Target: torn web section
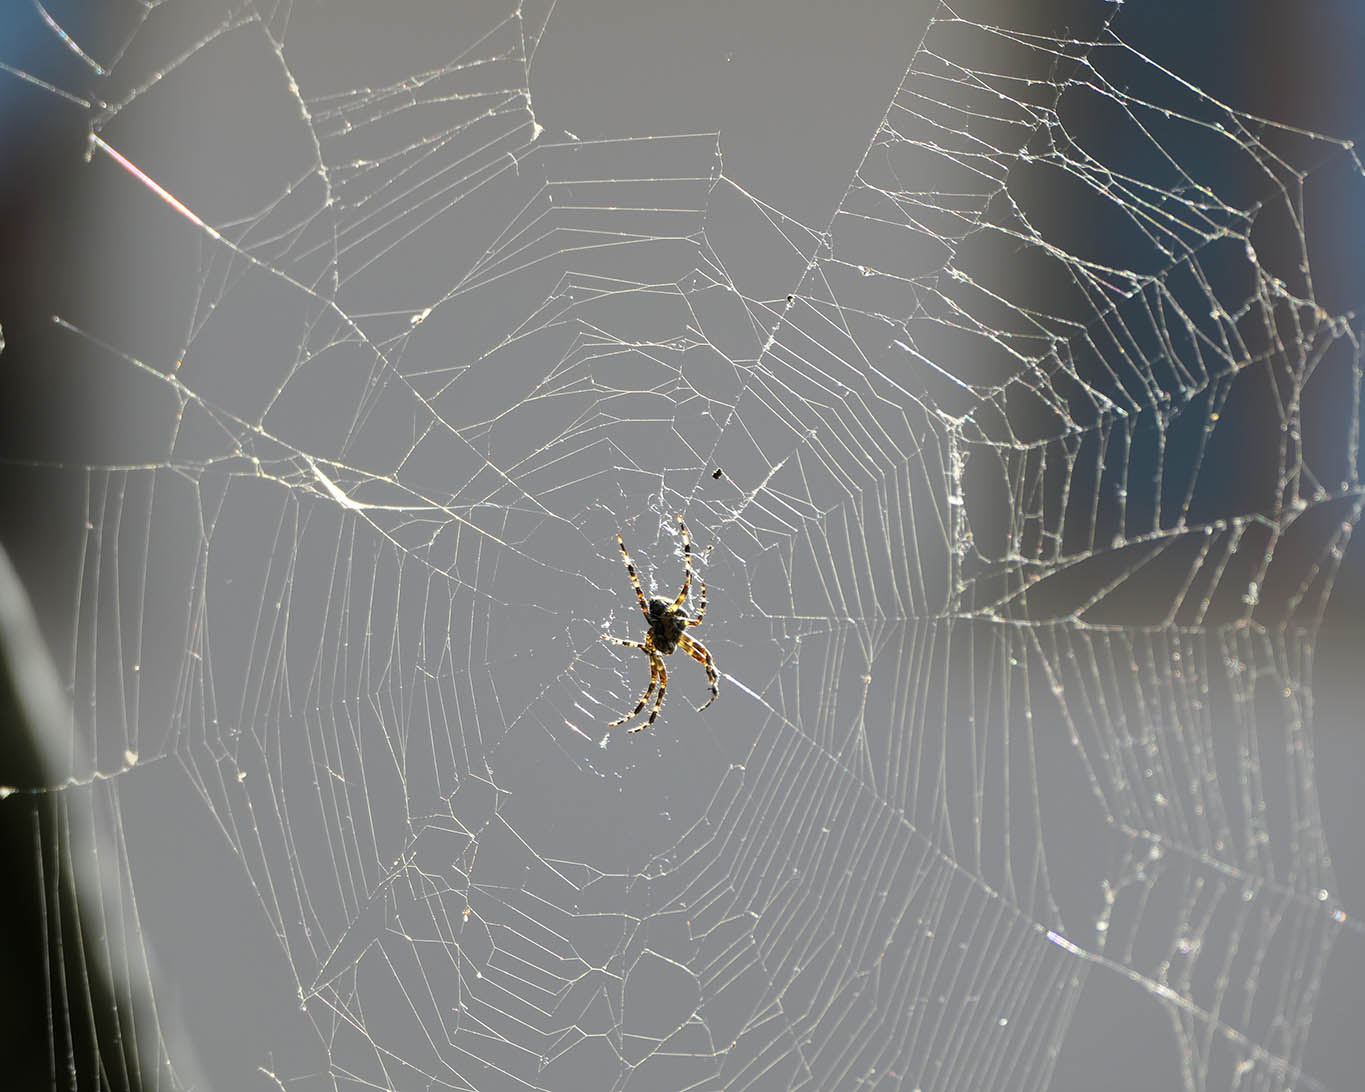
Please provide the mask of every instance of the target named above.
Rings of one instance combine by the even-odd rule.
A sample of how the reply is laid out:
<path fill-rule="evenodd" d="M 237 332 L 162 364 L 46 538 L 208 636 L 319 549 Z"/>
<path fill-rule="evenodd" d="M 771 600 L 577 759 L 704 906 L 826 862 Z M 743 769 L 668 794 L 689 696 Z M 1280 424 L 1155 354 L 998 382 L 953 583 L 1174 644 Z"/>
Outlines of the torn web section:
<path fill-rule="evenodd" d="M 1341 398 L 1359 399 L 1360 347 L 1345 317 L 1329 314 L 1312 299 L 1301 213 L 1302 181 L 1289 163 L 1350 152 L 1332 142 L 1241 116 L 1158 69 L 1107 31 L 1095 43 L 1021 35 L 958 19 L 935 25 L 833 224 L 832 255 L 879 285 L 863 292 L 896 328 L 872 359 L 927 410 L 949 479 L 944 510 L 954 559 L 950 599 L 960 608 L 1022 615 L 1198 623 L 1249 614 L 1269 594 L 1264 614 L 1319 611 L 1359 510 L 1352 439 L 1358 415 L 1335 412 Z M 1250 448 L 1240 439 L 1253 431 L 1276 439 Z M 979 69 L 975 54 L 994 54 L 997 64 Z"/>
<path fill-rule="evenodd" d="M 964 23 L 934 29 L 840 214 L 835 218 L 830 251 L 906 314 L 882 372 L 913 386 L 908 401 L 924 406 L 947 471 L 935 494 L 954 562 L 952 611 L 1090 622 L 1206 623 L 1252 615 L 1318 618 L 1357 515 L 1358 343 L 1348 324 L 1285 287 L 1303 259 L 1301 235 L 1286 249 L 1257 245 L 1257 231 L 1278 213 L 1294 221 L 1295 172 L 1279 173 L 1274 154 L 1317 155 L 1311 137 L 1264 129 L 1171 81 L 1159 105 L 1124 99 L 1128 130 L 1157 130 L 1159 122 L 1132 122 L 1149 114 L 1171 123 L 1154 140 L 1176 161 L 1173 180 L 1122 175 L 1133 168 L 1096 145 L 1096 121 L 1068 100 L 1077 86 L 1048 73 L 1078 71 L 1080 88 L 1107 47 L 1130 57 L 1117 38 L 1077 45 Z M 1240 885 L 1218 881 L 1235 849 L 1199 828 L 1215 809 L 1205 794 L 1256 784 L 1253 800 L 1313 797 L 1307 713 L 1297 701 L 1263 710 L 1269 744 L 1246 755 L 1248 703 L 1221 642 L 1240 638 L 1199 631 L 1188 652 L 1137 630 L 1141 658 L 1122 655 L 1123 638 L 1094 635 L 1105 654 L 1082 664 L 1088 679 L 1067 689 L 1062 667 L 1077 660 L 1083 628 L 1045 631 L 1067 636 L 1064 647 L 1035 654 L 1017 647 L 1002 659 L 977 658 L 965 675 L 980 684 L 998 666 L 1024 704 L 1024 733 L 994 744 L 1002 753 L 1055 750 L 1033 721 L 1066 725 L 1072 717 L 1167 757 L 1111 770 L 1077 747 L 1088 764 L 1077 772 L 1100 793 L 1125 784 L 1136 788 L 1147 821 L 1132 836 L 1146 850 L 1174 843 L 1200 862 L 1166 869 L 1150 920 L 1167 919 L 1154 950 L 1115 970 L 1159 1000 L 1176 1025 L 1181 1045 L 1171 1060 L 1193 1085 L 1235 1083 L 1251 1070 L 1271 1081 L 1298 1079 L 1313 1006 L 1342 913 L 1299 877 L 1331 871 L 1322 840 L 1295 832 L 1310 830 L 1317 805 L 1306 801 L 1302 817 L 1245 820 L 1240 842 L 1277 846 L 1276 855 L 1303 853 L 1297 874 L 1261 907 L 1237 910 L 1285 866 L 1254 856 Z M 1001 794 L 1046 799 L 1028 758 L 1010 780 L 992 774 L 987 745 L 958 760 L 968 769 L 982 762 L 956 806 L 927 811 L 954 859 L 974 862 L 983 883 L 1018 882 L 1019 864 L 973 832 Z M 1100 212 L 1130 221 L 1124 246 L 1110 253 L 1082 253 L 1075 225 L 1048 217 L 1050 199 L 1064 197 L 1072 184 L 1113 207 L 1089 211 L 1083 199 L 1065 199 L 1107 241 L 1124 232 L 1098 229 Z M 1305 634 L 1246 650 L 1268 695 L 1300 686 L 1294 662 Z M 1301 393 L 1317 380 L 1319 462 L 1300 454 Z M 1266 749 L 1304 755 L 1282 778 L 1264 779 Z M 1237 713 L 1233 731 L 1204 734 L 1206 704 Z M 1214 133 L 1215 152 L 1194 156 L 1176 128 Z M 1068 892 L 1058 901 L 1071 925 L 1089 931 L 1083 903 Z M 1288 439 L 1237 463 L 1247 434 Z M 1067 855 L 1046 820 L 1038 862 Z M 845 311 L 877 296 L 855 284 L 838 296 Z M 990 38 L 996 63 L 989 70 L 965 61 Z M 876 248 L 902 222 L 916 246 Z M 1119 822 L 1110 799 L 1082 822 Z M 1345 413 L 1327 406 L 1323 387 L 1348 395 Z M 978 723 L 973 707 L 958 707 L 959 733 Z M 1006 832 L 1013 851 L 1022 827 L 1012 820 L 988 828 Z M 1039 196 L 1035 162 L 1058 173 Z M 1261 205 L 1242 205 L 1248 172 Z M 1053 588 L 1030 589 L 1047 577 L 1066 574 Z M 938 265 L 914 264 L 938 245 Z M 1298 488 L 1336 475 L 1333 488 Z M 1292 1018 L 1264 999 L 1281 996 Z"/>
<path fill-rule="evenodd" d="M 1317 1086 L 1312 1021 L 1337 1005 L 1358 1006 L 1360 937 L 1341 904 L 1322 823 L 1307 685 L 1312 665 L 1300 634 L 1240 628 L 1091 633 L 1050 626 L 1033 630 L 1043 676 L 1077 745 L 1070 759 L 1084 763 L 1109 842 L 1101 849 L 1092 836 L 1078 851 L 1090 855 L 1103 878 L 1099 888 L 1058 890 L 1065 917 L 1085 959 L 1105 969 L 1089 976 L 1072 1035 L 1105 1034 L 1090 1016 L 1102 1012 L 1140 1036 L 1172 1034 L 1177 1050 L 1142 1063 L 1155 1082 L 1180 1079 L 1196 1087 L 1236 1087 L 1250 1079 L 1272 1087 Z M 1044 827 L 1062 835 L 1056 793 L 1043 792 Z"/>
<path fill-rule="evenodd" d="M 851 1008 L 890 980 L 885 970 L 903 950 L 904 939 L 874 949 L 860 973 L 854 935 L 885 941 L 900 927 L 883 909 L 915 894 L 915 883 L 898 881 L 898 856 L 921 841 L 971 882 L 966 897 L 1010 908 L 1038 932 L 1006 947 L 987 975 L 950 945 L 922 965 L 945 976 L 895 1034 L 887 1033 L 895 996 L 883 993 L 845 1056 L 875 1057 L 879 1079 L 921 1079 L 931 1070 L 948 1084 L 991 1063 L 1029 1074 L 1039 1049 L 1050 1067 L 1076 1052 L 1068 1037 L 1105 1034 L 1115 1026 L 1148 1043 L 1175 1034 L 1173 1050 L 1149 1053 L 1140 1069 L 1160 1084 L 1192 1072 L 1195 1087 L 1234 1087 L 1250 1073 L 1273 1085 L 1312 1074 L 1311 1024 L 1321 997 L 1357 1005 L 1359 983 L 1331 972 L 1333 959 L 1356 966 L 1360 943 L 1337 896 L 1320 817 L 1299 639 L 1249 630 L 1097 632 L 1068 627 L 949 622 L 786 632 L 787 670 L 767 695 L 777 710 L 743 765 L 747 789 L 761 785 L 770 762 L 783 774 L 753 807 L 789 817 L 772 828 L 725 795 L 684 843 L 708 871 L 687 893 L 691 921 L 732 920 L 741 895 L 767 958 L 743 959 L 743 943 L 727 932 L 713 1014 L 724 1019 L 737 998 L 752 1004 L 731 1058 L 778 1066 L 811 1065 L 828 1039 L 802 1031 Z M 1001 1052 L 956 1055 L 941 1029 L 989 1014 L 1017 1032 L 1016 995 L 1035 999 L 1052 990 L 1020 1041 L 995 1028 L 971 1038 Z M 750 865 L 731 874 L 710 860 L 717 844 L 747 848 L 756 841 Z M 849 924 L 838 946 L 806 924 L 832 915 Z M 801 941 L 772 943 L 770 930 L 789 922 Z M 931 951 L 951 933 L 931 927 L 917 941 Z M 897 837 L 875 838 L 879 815 L 893 818 Z M 1077 965 L 1055 969 L 1058 950 L 1080 957 Z M 984 960 L 993 933 L 967 946 Z M 829 1081 L 830 1070 L 815 1067 L 812 1080 Z M 778 1053 L 779 1028 L 793 1056 Z M 957 976 L 983 985 L 963 990 Z"/>

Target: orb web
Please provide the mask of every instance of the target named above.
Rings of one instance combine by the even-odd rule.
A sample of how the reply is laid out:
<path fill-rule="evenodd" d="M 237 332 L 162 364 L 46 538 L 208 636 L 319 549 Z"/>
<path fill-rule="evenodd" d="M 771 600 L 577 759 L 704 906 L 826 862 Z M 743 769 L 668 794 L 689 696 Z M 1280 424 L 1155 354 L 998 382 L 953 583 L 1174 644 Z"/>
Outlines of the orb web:
<path fill-rule="evenodd" d="M 156 1002 L 115 1056 L 79 1060 L 86 1073 L 130 1068 L 162 1087 L 548 1089 L 1057 1088 L 1077 1078 L 1063 1060 L 1096 1011 L 1152 1050 L 1149 1073 L 1185 1088 L 1339 1088 L 1309 1042 L 1331 967 L 1361 958 L 1361 927 L 1337 891 L 1314 770 L 1313 663 L 1320 625 L 1361 512 L 1359 320 L 1313 277 L 1312 186 L 1325 176 L 1362 180 L 1350 142 L 1237 108 L 1176 67 L 1125 5 L 1075 4 L 1067 22 L 942 6 L 926 12 L 881 115 L 844 119 L 867 136 L 820 218 L 786 211 L 727 164 L 727 132 L 595 132 L 541 100 L 538 66 L 573 25 L 565 5 L 488 5 L 395 50 L 301 5 L 164 4 L 146 9 L 98 62 L 43 8 L 47 30 L 98 77 L 98 97 L 7 67 L 90 112 L 89 178 L 109 247 L 90 273 L 117 305 L 77 304 L 55 317 L 62 339 L 113 392 L 121 412 L 57 469 L 80 496 L 58 661 L 74 714 L 67 755 L 44 791 L 22 793 L 42 815 L 34 863 L 58 895 L 86 869 L 105 876 L 93 929 L 53 937 L 47 956 L 74 988 L 48 1000 L 59 1057 L 64 1027 L 84 1017 L 82 947 L 98 948 Z M 722 696 L 704 715 L 701 666 L 674 657 L 664 715 L 643 737 L 605 730 L 643 690 L 644 659 L 598 638 L 644 634 L 613 536 L 629 542 L 647 595 L 681 579 L 676 511 L 691 528 Z M 179 972 L 157 961 L 180 944 L 264 967 L 259 976 Z M 177 849 L 156 833 L 179 795 L 207 848 Z M 1120 1078 L 1096 1061 L 1088 1087 Z"/>

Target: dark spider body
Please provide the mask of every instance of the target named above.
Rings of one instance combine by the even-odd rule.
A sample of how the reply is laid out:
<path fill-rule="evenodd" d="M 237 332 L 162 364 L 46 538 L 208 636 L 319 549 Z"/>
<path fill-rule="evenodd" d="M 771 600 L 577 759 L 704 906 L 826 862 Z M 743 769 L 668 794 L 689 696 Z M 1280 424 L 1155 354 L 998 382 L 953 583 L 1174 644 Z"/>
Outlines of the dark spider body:
<path fill-rule="evenodd" d="M 649 599 L 646 617 L 649 625 L 649 636 L 655 649 L 661 653 L 670 654 L 675 651 L 687 628 L 689 617 L 684 609 L 674 607 L 670 601 L 657 597 Z"/>
<path fill-rule="evenodd" d="M 636 707 L 630 714 L 610 723 L 614 727 L 632 719 L 644 709 L 657 685 L 658 691 L 647 721 L 629 730 L 632 734 L 652 726 L 661 709 L 667 685 L 667 671 L 661 656 L 680 649 L 705 666 L 711 697 L 698 711 L 706 709 L 718 697 L 718 680 L 712 657 L 704 645 L 688 636 L 685 629 L 701 624 L 706 608 L 706 585 L 700 580 L 697 617 L 691 618 L 684 608 L 692 580 L 691 549 L 690 538 L 682 517 L 679 513 L 677 517 L 683 545 L 685 576 L 681 591 L 673 601 L 655 596 L 646 601 L 635 568 L 622 538 L 618 535 L 618 543 L 639 604 L 648 624 L 648 630 L 642 643 L 604 634 L 601 639 L 645 651 L 650 663 L 650 682 Z"/>

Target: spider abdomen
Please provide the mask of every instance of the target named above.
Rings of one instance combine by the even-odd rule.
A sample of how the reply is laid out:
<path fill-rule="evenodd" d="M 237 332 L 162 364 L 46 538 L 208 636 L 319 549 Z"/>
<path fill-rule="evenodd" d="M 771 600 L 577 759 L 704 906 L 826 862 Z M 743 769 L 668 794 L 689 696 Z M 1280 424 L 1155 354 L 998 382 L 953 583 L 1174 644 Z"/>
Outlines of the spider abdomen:
<path fill-rule="evenodd" d="M 675 608 L 670 601 L 656 597 L 649 600 L 648 611 L 649 631 L 653 646 L 661 653 L 670 654 L 675 651 L 686 629 L 688 615 L 681 607 Z"/>
<path fill-rule="evenodd" d="M 625 723 L 641 713 L 657 689 L 657 697 L 646 721 L 630 729 L 631 734 L 652 727 L 662 706 L 667 688 L 668 672 L 660 656 L 680 649 L 705 666 L 711 697 L 697 711 L 705 710 L 718 696 L 718 677 L 712 657 L 704 645 L 686 634 L 686 628 L 700 625 L 705 614 L 707 599 L 705 582 L 699 578 L 700 592 L 696 618 L 691 617 L 684 608 L 692 584 L 691 543 L 683 517 L 680 513 L 676 516 L 682 541 L 685 573 L 682 589 L 672 601 L 657 596 L 646 601 L 635 567 L 623 538 L 618 533 L 617 542 L 639 605 L 647 621 L 648 630 L 643 641 L 635 641 L 602 633 L 602 640 L 641 650 L 649 657 L 650 683 L 632 712 L 609 723 L 610 728 Z"/>

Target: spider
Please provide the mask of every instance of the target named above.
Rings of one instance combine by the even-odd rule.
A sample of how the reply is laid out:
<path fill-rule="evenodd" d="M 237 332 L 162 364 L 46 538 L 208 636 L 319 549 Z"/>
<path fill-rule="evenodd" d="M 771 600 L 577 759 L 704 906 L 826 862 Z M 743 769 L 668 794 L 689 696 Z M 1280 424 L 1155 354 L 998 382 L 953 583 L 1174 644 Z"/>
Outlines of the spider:
<path fill-rule="evenodd" d="M 649 627 L 643 643 L 603 634 L 601 639 L 644 651 L 649 656 L 651 677 L 643 696 L 632 712 L 610 723 L 609 727 L 622 725 L 642 712 L 658 684 L 658 693 L 646 722 L 628 730 L 631 734 L 652 726 L 661 709 L 667 685 L 667 672 L 660 654 L 671 654 L 679 647 L 705 666 L 711 697 L 697 712 L 706 709 L 718 696 L 717 675 L 711 655 L 703 645 L 686 635 L 685 629 L 702 623 L 706 608 L 706 589 L 704 581 L 698 578 L 701 587 L 697 617 L 692 619 L 683 608 L 691 586 L 692 574 L 690 538 L 681 514 L 676 515 L 682 538 L 685 566 L 685 578 L 680 593 L 671 601 L 662 597 L 645 598 L 627 547 L 618 533 L 617 539 L 634 590 Z"/>

